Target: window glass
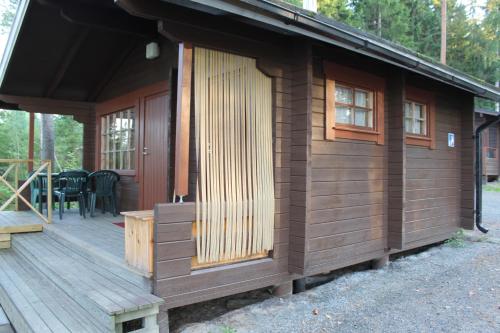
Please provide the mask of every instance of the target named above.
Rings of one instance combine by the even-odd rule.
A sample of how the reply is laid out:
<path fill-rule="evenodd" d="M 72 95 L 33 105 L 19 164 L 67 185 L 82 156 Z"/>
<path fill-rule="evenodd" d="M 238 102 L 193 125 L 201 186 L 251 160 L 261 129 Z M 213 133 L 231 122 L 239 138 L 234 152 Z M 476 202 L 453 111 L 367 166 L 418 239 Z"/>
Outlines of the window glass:
<path fill-rule="evenodd" d="M 341 86 L 337 86 L 336 88 L 335 97 L 337 102 L 339 103 L 348 104 L 352 104 L 352 90 L 349 88 Z"/>
<path fill-rule="evenodd" d="M 367 121 L 367 114 L 366 110 L 360 109 L 356 109 L 355 111 L 355 115 L 354 124 L 357 126 L 361 126 L 366 127 L 368 126 Z"/>
<path fill-rule="evenodd" d="M 130 108 L 110 114 L 101 117 L 101 169 L 127 170 L 131 170 L 135 169 L 135 111 Z"/>
<path fill-rule="evenodd" d="M 336 85 L 335 92 L 335 105 L 336 110 L 335 115 L 336 119 L 336 123 L 351 125 L 362 127 L 373 128 L 373 93 L 369 91 L 364 90 L 353 87 L 348 87 L 341 85 Z"/>
<path fill-rule="evenodd" d="M 336 110 L 336 122 L 345 124 L 349 124 L 351 121 L 351 109 L 347 107 L 337 107 Z"/>
<path fill-rule="evenodd" d="M 404 103 L 405 115 L 405 130 L 407 133 L 421 135 L 427 135 L 427 111 L 425 105 L 409 101 Z"/>
<path fill-rule="evenodd" d="M 359 107 L 369 107 L 368 98 L 368 93 L 364 91 L 356 90 L 355 95 L 355 105 Z"/>

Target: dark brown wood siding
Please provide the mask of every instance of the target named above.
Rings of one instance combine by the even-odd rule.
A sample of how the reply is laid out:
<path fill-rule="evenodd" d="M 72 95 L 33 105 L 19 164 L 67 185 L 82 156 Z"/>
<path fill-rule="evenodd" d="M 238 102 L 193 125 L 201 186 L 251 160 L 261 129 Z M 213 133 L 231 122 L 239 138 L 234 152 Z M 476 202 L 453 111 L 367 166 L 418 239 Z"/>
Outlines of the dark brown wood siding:
<path fill-rule="evenodd" d="M 260 40 L 243 39 L 233 34 L 221 35 L 196 29 L 192 27 L 174 24 L 177 30 L 171 25 L 169 32 L 176 31 L 190 36 L 180 38 L 191 40 L 195 47 L 199 45 L 257 58 L 258 68 L 273 78 L 273 117 L 275 180 L 275 226 L 274 249 L 267 258 L 216 267 L 195 270 L 191 270 L 191 259 L 195 254 L 195 241 L 191 234 L 191 227 L 195 214 L 195 204 L 189 202 L 182 204 L 158 204 L 155 208 L 155 258 L 154 293 L 165 299 L 165 308 L 171 308 L 259 288 L 283 283 L 291 280 L 288 268 L 289 225 L 291 154 L 291 89 L 292 75 L 290 69 L 290 54 L 285 46 L 278 41 L 274 44 L 266 39 L 272 37 L 268 34 Z M 196 165 L 192 164 L 193 154 L 191 154 L 191 185 L 196 174 Z M 195 141 L 191 140 L 191 150 Z"/>
<path fill-rule="evenodd" d="M 387 158 L 388 154 L 387 144 L 379 145 L 373 142 L 343 139 L 331 141 L 325 140 L 325 81 L 320 62 L 316 61 L 314 66 L 312 99 L 311 211 L 307 227 L 306 275 L 316 274 L 383 256 L 387 243 L 387 206 L 388 170 Z M 384 110 L 386 122 L 388 110 Z"/>
<path fill-rule="evenodd" d="M 404 216 L 405 248 L 412 248 L 446 239 L 459 227 L 461 222 L 462 190 L 462 158 L 462 150 L 464 145 L 469 146 L 470 142 L 462 141 L 462 126 L 469 127 L 472 120 L 462 122 L 462 107 L 461 100 L 438 92 L 436 96 L 436 149 L 431 149 L 410 145 L 406 147 L 407 156 L 406 167 L 406 199 Z M 455 147 L 448 147 L 448 133 L 455 133 Z M 472 160 L 464 161 L 468 165 Z M 472 116 L 472 109 L 468 112 Z"/>
<path fill-rule="evenodd" d="M 162 81 L 170 81 L 171 71 L 174 66 L 176 66 L 177 60 L 176 46 L 167 40 L 163 38 L 159 40 L 160 46 L 160 58 L 149 60 L 145 58 L 146 46 L 146 42 L 139 43 L 133 48 L 120 65 L 99 94 L 98 99 L 99 102 L 114 98 L 149 85 Z"/>

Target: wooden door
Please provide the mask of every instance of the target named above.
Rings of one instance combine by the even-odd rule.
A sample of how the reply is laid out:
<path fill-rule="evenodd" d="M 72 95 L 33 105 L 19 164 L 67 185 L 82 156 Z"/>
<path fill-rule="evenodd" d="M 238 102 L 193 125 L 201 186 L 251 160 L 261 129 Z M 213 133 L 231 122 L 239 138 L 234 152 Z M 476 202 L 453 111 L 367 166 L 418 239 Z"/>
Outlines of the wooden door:
<path fill-rule="evenodd" d="M 167 91 L 160 93 L 144 97 L 143 104 L 143 121 L 144 127 L 141 154 L 142 152 L 141 185 L 141 209 L 147 210 L 152 209 L 156 203 L 166 203 L 168 198 L 169 142 L 169 113 L 170 97 Z"/>

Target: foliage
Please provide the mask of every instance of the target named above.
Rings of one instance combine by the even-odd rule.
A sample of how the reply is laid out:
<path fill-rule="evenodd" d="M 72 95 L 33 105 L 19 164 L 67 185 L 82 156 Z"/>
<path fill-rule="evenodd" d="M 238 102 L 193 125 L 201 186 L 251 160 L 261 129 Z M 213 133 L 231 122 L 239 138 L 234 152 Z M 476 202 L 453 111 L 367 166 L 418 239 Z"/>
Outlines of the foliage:
<path fill-rule="evenodd" d="M 483 185 L 483 189 L 484 191 L 493 192 L 500 192 L 500 183 L 496 182 L 494 183 L 489 183 L 485 185 Z"/>
<path fill-rule="evenodd" d="M 56 140 L 55 144 L 56 156 L 60 168 L 54 170 L 81 168 L 82 161 L 83 129 L 83 125 L 73 120 L 71 116 L 56 115 L 54 119 L 55 125 L 55 134 Z M 0 158 L 17 159 L 26 159 L 28 155 L 28 142 L 29 114 L 21 111 L 16 111 L 0 110 Z M 35 119 L 35 131 L 34 154 L 36 160 L 40 155 L 40 134 L 39 136 L 40 125 L 39 114 Z"/>
<path fill-rule="evenodd" d="M 0 19 L 0 33 L 4 34 L 8 32 L 9 31 L 15 16 L 16 9 L 18 4 L 19 0 L 7 0 L 7 3 L 3 5 L 5 7 L 3 11 L 2 12 Z"/>
<path fill-rule="evenodd" d="M 237 331 L 233 328 L 228 326 L 224 326 L 223 328 L 222 326 L 221 333 L 236 333 Z"/>
<path fill-rule="evenodd" d="M 454 235 L 445 242 L 448 245 L 455 248 L 460 248 L 465 247 L 465 233 L 463 229 L 459 229 Z"/>

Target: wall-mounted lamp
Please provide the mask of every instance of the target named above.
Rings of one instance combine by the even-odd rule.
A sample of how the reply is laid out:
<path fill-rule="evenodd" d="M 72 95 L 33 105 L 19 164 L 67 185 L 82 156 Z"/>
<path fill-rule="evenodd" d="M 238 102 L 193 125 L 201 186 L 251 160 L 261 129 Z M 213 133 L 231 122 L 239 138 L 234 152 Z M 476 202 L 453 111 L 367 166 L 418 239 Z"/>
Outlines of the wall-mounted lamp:
<path fill-rule="evenodd" d="M 159 44 L 156 42 L 151 42 L 146 45 L 146 59 L 150 60 L 158 58 L 160 55 L 160 51 Z"/>

